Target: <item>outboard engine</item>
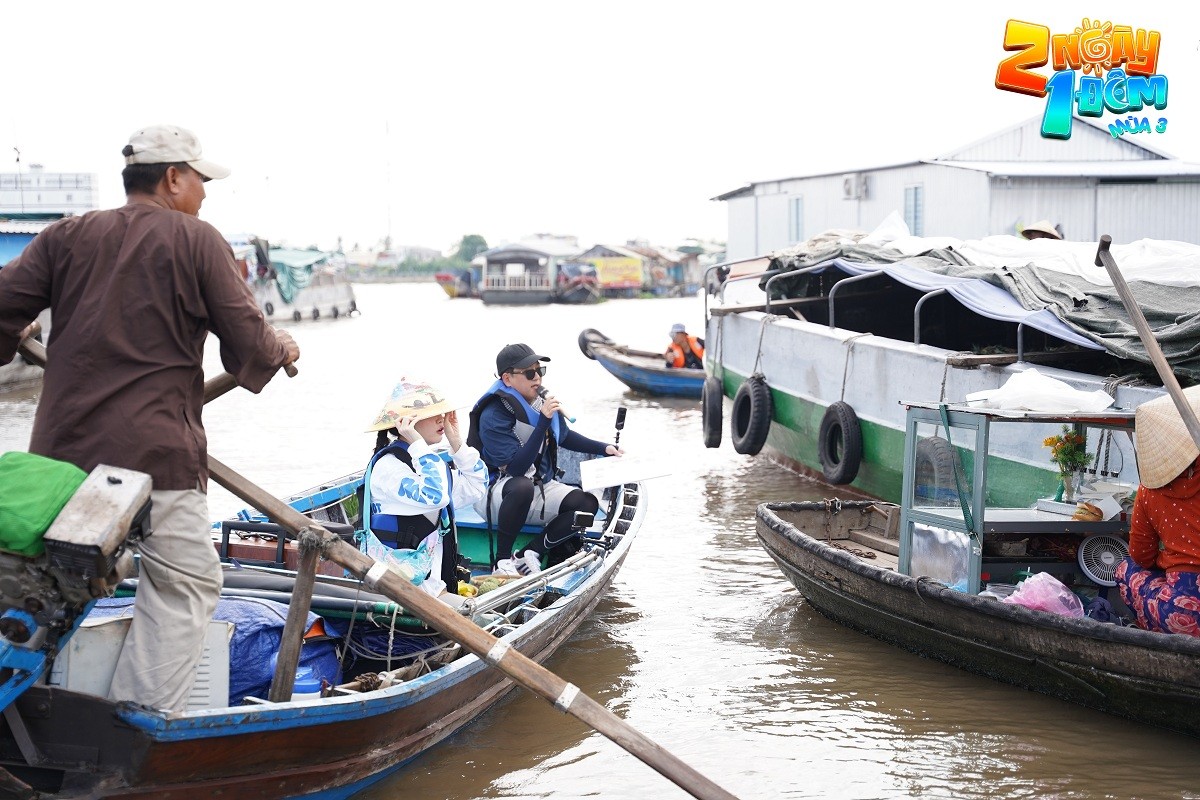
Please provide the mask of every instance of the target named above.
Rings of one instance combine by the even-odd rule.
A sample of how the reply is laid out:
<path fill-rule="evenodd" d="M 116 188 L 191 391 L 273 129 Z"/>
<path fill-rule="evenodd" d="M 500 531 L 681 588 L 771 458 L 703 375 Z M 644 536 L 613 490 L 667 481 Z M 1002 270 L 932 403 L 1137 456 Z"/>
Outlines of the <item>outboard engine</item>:
<path fill-rule="evenodd" d="M 143 473 L 100 464 L 89 474 L 43 536 L 44 554 L 31 557 L 0 551 L 0 645 L 0 667 L 11 667 L 15 672 L 0 686 L 0 708 L 4 708 L 21 691 L 38 677 L 47 658 L 54 656 L 61 637 L 72 629 L 76 620 L 94 599 L 111 595 L 119 583 L 134 572 L 134 562 L 128 544 L 149 535 L 151 478 Z"/>

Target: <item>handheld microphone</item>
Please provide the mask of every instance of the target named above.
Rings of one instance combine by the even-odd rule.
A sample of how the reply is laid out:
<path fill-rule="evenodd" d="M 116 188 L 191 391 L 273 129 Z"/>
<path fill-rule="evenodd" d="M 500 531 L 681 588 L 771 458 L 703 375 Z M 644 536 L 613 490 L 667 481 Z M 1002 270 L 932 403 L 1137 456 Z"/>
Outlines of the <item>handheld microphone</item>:
<path fill-rule="evenodd" d="M 560 404 L 560 407 L 557 413 L 562 414 L 566 419 L 568 423 L 574 424 L 576 420 L 575 418 L 568 415 Z M 539 386 L 537 390 L 538 396 L 543 399 L 547 398 L 548 392 L 544 386 Z"/>

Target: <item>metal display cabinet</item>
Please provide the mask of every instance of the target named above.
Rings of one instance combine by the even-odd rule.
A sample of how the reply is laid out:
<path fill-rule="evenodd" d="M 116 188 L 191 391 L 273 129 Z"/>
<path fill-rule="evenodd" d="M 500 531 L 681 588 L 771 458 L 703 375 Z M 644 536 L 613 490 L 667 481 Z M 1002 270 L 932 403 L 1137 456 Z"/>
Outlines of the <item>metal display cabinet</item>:
<path fill-rule="evenodd" d="M 1012 535 L 1085 535 L 1099 533 L 1125 534 L 1129 524 L 1120 516 L 1107 522 L 1077 521 L 1064 514 L 1036 509 L 1039 481 L 1043 484 L 1052 473 L 1034 459 L 1042 443 L 1036 427 L 1012 423 L 1066 424 L 1081 429 L 1133 430 L 1133 411 L 1059 414 L 979 408 L 957 405 L 907 403 L 898 571 L 909 576 L 926 576 L 964 592 L 978 594 L 985 563 L 984 544 L 986 536 L 1001 540 Z M 1025 436 L 1030 461 L 1002 460 L 988 454 L 996 422 L 1005 423 L 1005 436 Z M 1008 560 L 987 557 L 993 565 L 1022 563 L 1036 571 L 1063 571 L 1066 562 L 1040 564 L 1034 559 Z M 1013 497 L 1022 498 L 1027 507 L 1014 507 Z"/>

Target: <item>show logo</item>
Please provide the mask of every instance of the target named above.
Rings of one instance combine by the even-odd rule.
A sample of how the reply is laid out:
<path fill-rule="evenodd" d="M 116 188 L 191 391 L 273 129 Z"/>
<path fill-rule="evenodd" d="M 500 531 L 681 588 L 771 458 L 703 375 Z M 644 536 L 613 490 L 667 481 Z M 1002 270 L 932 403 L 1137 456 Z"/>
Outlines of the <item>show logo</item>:
<path fill-rule="evenodd" d="M 1168 77 L 1156 73 L 1161 39 L 1160 32 L 1084 18 L 1071 34 L 1051 34 L 1050 27 L 1011 19 L 1006 24 L 1003 49 L 1014 53 L 999 63 L 995 79 L 996 88 L 1047 99 L 1040 132 L 1044 138 L 1068 139 L 1071 135 L 1073 112 L 1082 117 L 1101 118 L 1106 112 L 1125 117 L 1108 123 L 1108 130 L 1115 139 L 1125 134 L 1165 132 L 1168 118 L 1150 112 L 1163 110 L 1167 107 Z M 1033 71 L 1051 63 L 1054 72 L 1049 76 Z"/>

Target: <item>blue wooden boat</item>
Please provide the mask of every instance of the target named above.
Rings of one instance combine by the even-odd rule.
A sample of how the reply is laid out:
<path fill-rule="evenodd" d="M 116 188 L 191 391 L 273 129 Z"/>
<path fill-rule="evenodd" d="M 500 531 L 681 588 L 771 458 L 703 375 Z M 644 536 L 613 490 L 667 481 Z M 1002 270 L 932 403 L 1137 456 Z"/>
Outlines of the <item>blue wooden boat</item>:
<path fill-rule="evenodd" d="M 615 344 L 610 339 L 594 329 L 585 329 L 579 336 L 578 343 L 583 354 L 599 363 L 609 372 L 632 389 L 645 394 L 700 399 L 705 378 L 704 369 L 666 367 L 663 354 L 639 350 Z"/>
<path fill-rule="evenodd" d="M 408 762 L 472 721 L 514 686 L 505 676 L 408 615 L 398 605 L 331 570 L 321 568 L 311 610 L 327 619 L 386 633 L 387 652 L 366 653 L 359 647 L 354 664 L 344 661 L 340 682 L 322 687 L 321 694 L 280 703 L 249 696 L 232 706 L 226 697 L 179 712 L 166 712 L 131 703 L 114 704 L 99 692 L 86 692 L 71 685 L 105 666 L 101 650 L 77 646 L 84 637 L 79 621 L 53 643 L 48 656 L 62 660 L 70 649 L 70 664 L 51 667 L 3 711 L 7 723 L 0 734 L 0 796 L 30 798 L 164 797 L 177 798 L 344 798 L 404 767 Z M 596 523 L 585 531 L 582 550 L 561 564 L 469 599 L 460 612 L 539 663 L 561 647 L 606 594 L 645 516 L 645 505 L 639 484 L 605 489 Z M 283 569 L 293 544 L 262 543 L 280 530 L 247 510 L 213 528 L 228 537 L 254 536 L 271 555 L 264 565 L 248 564 L 244 552 L 240 570 L 228 571 L 224 596 L 289 600 L 295 574 Z M 352 531 L 359 519 L 356 491 L 363 479 L 359 473 L 296 495 L 287 503 L 336 533 Z M 480 580 L 490 561 L 490 539 L 482 520 L 459 513 L 460 548 Z M 18 568 L 43 572 L 46 586 L 55 574 L 43 559 L 23 559 L 4 553 L 0 568 L 8 575 Z M 431 643 L 419 654 L 398 655 L 392 641 L 408 637 Z M 25 602 L 11 581 L 0 585 L 0 605 L 7 610 Z M 213 659 L 209 667 L 218 673 L 226 666 Z"/>

